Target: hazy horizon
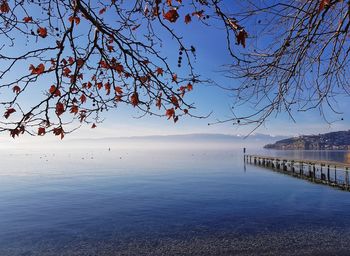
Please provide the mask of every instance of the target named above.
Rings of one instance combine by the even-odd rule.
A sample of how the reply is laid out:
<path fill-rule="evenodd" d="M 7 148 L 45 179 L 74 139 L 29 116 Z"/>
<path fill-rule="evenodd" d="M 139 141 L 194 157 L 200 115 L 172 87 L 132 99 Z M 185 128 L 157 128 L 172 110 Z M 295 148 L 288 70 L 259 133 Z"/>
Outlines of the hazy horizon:
<path fill-rule="evenodd" d="M 261 148 L 266 144 L 285 138 L 284 136 L 274 136 L 263 134 L 253 134 L 247 137 L 241 135 L 192 133 L 192 134 L 155 135 L 143 136 L 114 137 L 92 138 L 86 138 L 68 137 L 60 140 L 56 137 L 31 137 L 19 139 L 15 139 L 0 142 L 0 149 L 7 151 L 11 149 L 23 150 L 23 152 L 30 152 L 34 149 L 38 151 L 47 149 L 51 150 L 87 148 L 85 149 L 97 148 L 106 149 L 110 148 L 115 149 L 163 149 L 188 149 L 192 148 L 211 149 L 234 148 L 241 148 L 245 147 L 256 148 Z"/>

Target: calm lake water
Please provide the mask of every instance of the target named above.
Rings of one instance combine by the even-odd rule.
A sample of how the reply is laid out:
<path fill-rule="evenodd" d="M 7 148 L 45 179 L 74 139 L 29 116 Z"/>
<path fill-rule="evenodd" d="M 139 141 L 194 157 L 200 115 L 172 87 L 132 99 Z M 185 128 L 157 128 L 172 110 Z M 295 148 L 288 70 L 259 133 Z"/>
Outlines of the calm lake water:
<path fill-rule="evenodd" d="M 0 175 L 0 255 L 157 255 L 316 255 L 350 255 L 350 193 L 287 176 L 251 165 L 244 166 L 241 151 L 232 149 L 216 150 L 193 149 L 189 150 L 108 150 L 104 148 L 27 154 L 20 151 L 2 152 Z M 308 159 L 324 157 L 324 152 L 285 152 L 289 156 L 303 156 Z M 326 155 L 329 160 L 348 161 L 348 152 L 339 152 Z"/>

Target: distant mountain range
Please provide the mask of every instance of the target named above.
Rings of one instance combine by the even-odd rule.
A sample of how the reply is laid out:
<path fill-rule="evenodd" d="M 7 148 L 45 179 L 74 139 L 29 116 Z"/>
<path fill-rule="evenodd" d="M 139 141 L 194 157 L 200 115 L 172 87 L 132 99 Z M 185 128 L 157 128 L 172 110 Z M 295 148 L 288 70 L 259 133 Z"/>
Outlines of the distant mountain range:
<path fill-rule="evenodd" d="M 284 136 L 274 136 L 263 134 L 253 134 L 247 137 L 240 135 L 215 134 L 203 134 L 191 134 L 169 135 L 158 135 L 142 136 L 120 137 L 110 137 L 106 138 L 88 139 L 95 141 L 118 141 L 122 140 L 135 141 L 176 141 L 181 142 L 179 141 L 190 142 L 199 142 L 204 141 L 209 142 L 214 141 L 218 142 L 220 141 L 224 142 L 237 141 L 271 141 L 271 142 L 282 139 L 287 138 Z M 77 139 L 81 141 L 85 139 L 83 139 Z"/>
<path fill-rule="evenodd" d="M 287 137 L 279 136 L 273 136 L 262 134 L 253 134 L 247 137 L 238 135 L 214 134 L 184 134 L 182 135 L 162 135 L 144 136 L 122 137 L 94 138 L 96 139 L 75 139 L 70 141 L 73 143 L 78 143 L 100 145 L 117 145 L 117 144 L 121 145 L 142 144 L 140 143 L 151 145 L 186 145 L 190 146 L 199 145 L 209 144 L 224 145 L 236 145 L 242 147 L 251 146 L 257 147 L 261 147 L 268 143 L 272 143 L 277 140 L 284 139 Z"/>
<path fill-rule="evenodd" d="M 303 135 L 298 137 L 294 137 L 277 141 L 273 144 L 268 144 L 263 147 L 267 149 L 288 150 L 350 150 L 350 130 L 346 131 L 331 132 L 325 134 L 313 135 Z"/>
<path fill-rule="evenodd" d="M 274 136 L 263 134 L 253 134 L 247 137 L 240 135 L 215 134 L 210 134 L 200 133 L 198 134 L 191 134 L 169 135 L 156 135 L 142 136 L 120 137 L 113 137 L 93 139 L 91 140 L 109 140 L 107 141 L 114 140 L 141 140 L 164 141 L 171 140 L 182 141 L 226 141 L 237 140 L 241 141 L 248 140 L 260 140 L 258 141 L 270 140 L 283 139 L 287 137 L 283 136 Z"/>

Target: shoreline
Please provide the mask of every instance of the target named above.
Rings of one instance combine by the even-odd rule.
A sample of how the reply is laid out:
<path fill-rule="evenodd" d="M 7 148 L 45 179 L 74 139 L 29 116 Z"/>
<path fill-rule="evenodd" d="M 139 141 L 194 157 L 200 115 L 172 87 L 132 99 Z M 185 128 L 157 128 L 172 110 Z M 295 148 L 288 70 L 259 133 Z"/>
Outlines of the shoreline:
<path fill-rule="evenodd" d="M 96 255 L 102 256 L 123 255 L 233 255 L 243 256 L 254 255 L 279 255 L 283 256 L 302 255 L 349 255 L 350 230 L 328 229 L 321 228 L 312 230 L 294 230 L 274 232 L 267 232 L 244 236 L 236 234 L 219 233 L 207 236 L 196 236 L 185 238 L 175 238 L 167 237 L 156 239 L 129 239 L 122 241 L 116 238 L 105 240 L 82 239 L 72 238 L 69 243 L 64 244 L 60 244 L 55 241 L 42 241 L 33 246 L 20 249 L 14 247 L 6 249 L 0 247 L 0 255 L 5 256 L 34 255 L 49 256 L 69 256 Z"/>

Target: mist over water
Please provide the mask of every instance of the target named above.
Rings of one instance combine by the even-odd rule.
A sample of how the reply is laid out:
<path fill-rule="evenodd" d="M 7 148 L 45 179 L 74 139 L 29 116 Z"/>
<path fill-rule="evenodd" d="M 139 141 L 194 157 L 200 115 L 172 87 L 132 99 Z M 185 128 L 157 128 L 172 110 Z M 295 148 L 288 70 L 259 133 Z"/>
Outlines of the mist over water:
<path fill-rule="evenodd" d="M 189 254 L 191 248 L 203 255 L 231 255 L 233 248 L 239 256 L 251 248 L 250 255 L 269 247 L 279 255 L 283 255 L 283 248 L 289 241 L 284 237 L 292 237 L 300 244 L 299 237 L 307 236 L 311 239 L 320 233 L 326 239 L 324 244 L 330 249 L 343 250 L 350 225 L 348 214 L 350 207 L 349 193 L 323 186 L 313 184 L 251 165 L 243 165 L 242 143 L 231 144 L 226 142 L 213 142 L 170 140 L 132 140 L 117 141 L 107 140 L 70 142 L 54 147 L 2 149 L 0 179 L 0 255 L 162 255 L 177 251 L 183 255 Z M 263 152 L 260 147 L 253 147 L 254 142 L 247 143 L 249 152 Z M 321 246 L 312 246 L 326 249 Z"/>

